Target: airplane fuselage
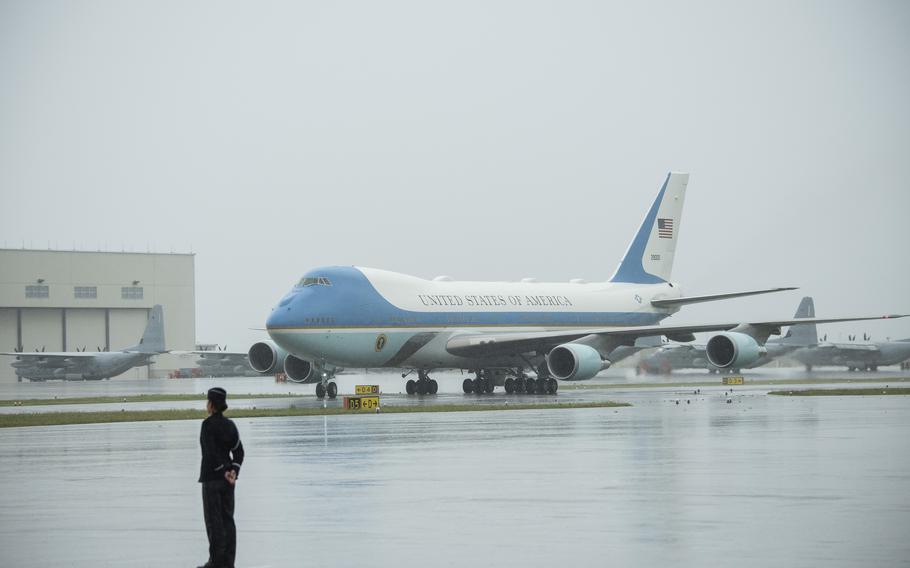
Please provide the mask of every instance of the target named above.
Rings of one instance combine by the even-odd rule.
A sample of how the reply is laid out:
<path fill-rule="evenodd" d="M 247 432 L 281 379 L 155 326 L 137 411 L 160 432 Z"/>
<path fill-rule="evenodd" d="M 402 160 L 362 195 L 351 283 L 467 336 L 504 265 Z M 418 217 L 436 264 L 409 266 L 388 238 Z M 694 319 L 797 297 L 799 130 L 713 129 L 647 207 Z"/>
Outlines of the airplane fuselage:
<path fill-rule="evenodd" d="M 100 352 L 84 359 L 61 359 L 57 361 L 49 360 L 39 366 L 27 361 L 17 361 L 13 363 L 17 376 L 34 380 L 51 380 L 55 379 L 78 380 L 99 380 L 116 376 L 134 367 L 147 364 L 149 354 L 145 353 L 119 352 Z"/>
<path fill-rule="evenodd" d="M 455 335 L 467 332 L 537 331 L 653 325 L 675 312 L 676 308 L 654 308 L 650 300 L 677 298 L 681 296 L 680 288 L 669 283 L 651 284 L 610 283 L 464 282 L 429 280 L 382 270 L 351 267 L 328 267 L 310 271 L 274 308 L 267 322 L 268 332 L 276 343 L 295 356 L 325 365 L 349 367 L 446 368 L 473 369 L 487 365 L 514 365 L 522 361 L 514 355 L 477 359 L 456 356 L 446 350 L 447 341 Z"/>
<path fill-rule="evenodd" d="M 800 349 L 793 353 L 793 357 L 803 364 L 817 366 L 845 366 L 851 368 L 864 368 L 868 366 L 881 366 L 896 365 L 910 358 L 910 342 L 900 341 L 891 341 L 866 344 L 846 344 L 842 346 L 832 343 L 825 343 Z"/>

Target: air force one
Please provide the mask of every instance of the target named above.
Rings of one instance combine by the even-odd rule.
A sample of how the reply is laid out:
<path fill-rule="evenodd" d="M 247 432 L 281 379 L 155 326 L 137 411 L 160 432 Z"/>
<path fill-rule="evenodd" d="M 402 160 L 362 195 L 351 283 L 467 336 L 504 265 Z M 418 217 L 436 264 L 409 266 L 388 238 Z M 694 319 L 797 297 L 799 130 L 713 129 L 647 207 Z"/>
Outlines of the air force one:
<path fill-rule="evenodd" d="M 25 378 L 35 381 L 54 380 L 100 380 L 118 375 L 134 367 L 149 364 L 150 358 L 157 354 L 166 353 L 162 305 L 155 305 L 150 312 L 145 330 L 138 344 L 123 350 L 114 352 L 26 352 L 0 353 L 0 355 L 14 356 L 16 358 L 12 365 L 20 381 Z"/>
<path fill-rule="evenodd" d="M 464 392 L 492 393 L 495 386 L 503 386 L 506 392 L 556 393 L 559 380 L 577 381 L 590 379 L 611 365 L 611 355 L 618 347 L 631 347 L 639 337 L 662 336 L 679 341 L 692 341 L 696 332 L 718 332 L 707 341 L 706 356 L 717 368 L 744 367 L 766 354 L 765 341 L 783 327 L 795 323 L 822 323 L 879 318 L 872 317 L 720 323 L 699 325 L 659 326 L 659 322 L 685 305 L 793 289 L 778 288 L 699 296 L 684 296 L 678 284 L 670 279 L 689 174 L 670 172 L 610 281 L 602 282 L 571 281 L 566 283 L 453 281 L 446 276 L 429 280 L 379 269 L 339 266 L 320 268 L 307 272 L 273 309 L 265 325 L 272 340 L 254 344 L 249 351 L 250 365 L 258 372 L 284 371 L 290 381 L 315 384 L 319 398 L 338 394 L 333 378 L 336 367 L 403 368 L 418 376 L 406 382 L 407 394 L 434 394 L 439 386 L 428 374 L 439 369 L 463 369 L 476 375 L 463 381 Z"/>

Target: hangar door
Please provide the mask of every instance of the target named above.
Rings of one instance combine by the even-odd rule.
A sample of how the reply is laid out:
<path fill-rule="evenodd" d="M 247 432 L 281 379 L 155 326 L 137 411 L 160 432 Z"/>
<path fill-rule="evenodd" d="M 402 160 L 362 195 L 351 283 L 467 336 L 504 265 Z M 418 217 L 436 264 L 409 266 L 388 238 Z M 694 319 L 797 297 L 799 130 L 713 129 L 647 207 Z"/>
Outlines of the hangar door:
<path fill-rule="evenodd" d="M 18 346 L 17 317 L 17 310 L 9 308 L 0 308 L 0 352 L 12 352 Z"/>
<path fill-rule="evenodd" d="M 22 339 L 25 350 L 31 351 L 43 349 L 47 351 L 59 352 L 63 350 L 63 344 L 62 309 L 54 308 L 23 308 L 21 312 L 22 316 Z"/>
<path fill-rule="evenodd" d="M 76 350 L 97 351 L 99 347 L 103 350 L 106 345 L 105 310 L 101 309 L 71 308 L 66 310 L 66 346 L 68 350 Z"/>

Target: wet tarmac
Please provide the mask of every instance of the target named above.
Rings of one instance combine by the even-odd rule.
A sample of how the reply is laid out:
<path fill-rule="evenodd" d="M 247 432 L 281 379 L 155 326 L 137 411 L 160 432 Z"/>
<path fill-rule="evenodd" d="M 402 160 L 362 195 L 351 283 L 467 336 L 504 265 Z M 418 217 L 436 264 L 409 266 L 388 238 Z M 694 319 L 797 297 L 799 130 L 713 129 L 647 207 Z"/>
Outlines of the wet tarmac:
<path fill-rule="evenodd" d="M 910 396 L 793 398 L 766 396 L 769 387 L 736 387 L 731 396 L 714 375 L 704 388 L 661 387 L 631 388 L 560 390 L 559 400 L 603 398 L 632 402 L 631 408 L 500 412 L 237 419 L 248 455 L 238 486 L 239 566 L 550 566 L 634 565 L 715 566 L 910 566 Z M 0 566 L 194 566 L 205 561 L 206 545 L 198 483 L 198 421 L 4 429 L 0 434 Z M 224 379 L 182 381 L 119 381 L 3 385 L 0 398 L 36 398 L 24 391 L 70 396 L 138 394 L 142 392 L 201 392 Z M 228 392 L 295 392 L 312 386 L 277 384 L 269 379 L 230 379 Z M 454 379 L 435 400 L 463 402 Z M 433 404 L 429 398 L 388 397 L 412 404 Z M 317 405 L 310 394 L 289 401 Z M 351 385 L 370 381 L 352 375 Z M 501 395 L 474 400 L 509 399 Z"/>
<path fill-rule="evenodd" d="M 355 384 L 379 384 L 383 405 L 412 406 L 427 406 L 451 404 L 506 404 L 546 402 L 564 403 L 621 400 L 634 403 L 641 398 L 649 402 L 663 397 L 678 398 L 692 393 L 697 389 L 715 393 L 729 390 L 736 396 L 758 394 L 789 387 L 769 382 L 792 381 L 796 384 L 810 384 L 814 388 L 849 385 L 825 382 L 832 379 L 850 379 L 863 386 L 897 384 L 896 379 L 910 377 L 907 371 L 891 370 L 874 373 L 820 372 L 811 374 L 784 369 L 748 375 L 744 386 L 722 387 L 720 376 L 706 373 L 684 372 L 668 376 L 638 375 L 617 370 L 601 374 L 596 380 L 574 383 L 562 383 L 558 395 L 506 395 L 500 386 L 494 395 L 465 395 L 460 387 L 464 376 L 459 373 L 438 373 L 439 394 L 431 396 L 406 395 L 400 373 L 386 372 L 364 374 L 350 373 L 337 378 L 339 397 L 334 400 L 316 400 L 314 385 L 274 381 L 273 377 L 241 377 L 182 379 L 128 379 L 105 381 L 0 382 L 0 400 L 16 400 L 85 397 L 124 397 L 144 394 L 169 395 L 203 394 L 214 385 L 228 390 L 232 408 L 341 407 L 343 395 L 354 393 Z M 106 411 L 133 410 L 188 409 L 205 407 L 200 401 L 164 401 L 160 402 L 116 402 L 85 404 L 11 406 L 0 406 L 0 414 L 35 412 Z M 280 395 L 281 398 L 266 399 L 244 398 L 248 394 Z"/>

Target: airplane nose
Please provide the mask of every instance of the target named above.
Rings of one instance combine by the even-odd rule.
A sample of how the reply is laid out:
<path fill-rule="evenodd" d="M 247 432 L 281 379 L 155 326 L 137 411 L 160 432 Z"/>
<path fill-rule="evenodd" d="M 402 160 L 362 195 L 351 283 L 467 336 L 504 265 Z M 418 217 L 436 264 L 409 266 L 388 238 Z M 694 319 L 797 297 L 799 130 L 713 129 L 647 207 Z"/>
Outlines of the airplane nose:
<path fill-rule="evenodd" d="M 293 294 L 289 294 L 281 300 L 279 304 L 275 306 L 266 321 L 266 329 L 285 327 L 292 325 L 293 314 L 292 302 L 297 296 Z"/>
<path fill-rule="evenodd" d="M 266 321 L 266 329 L 268 330 L 285 326 L 287 325 L 289 310 L 285 307 L 276 306 L 269 315 Z"/>

